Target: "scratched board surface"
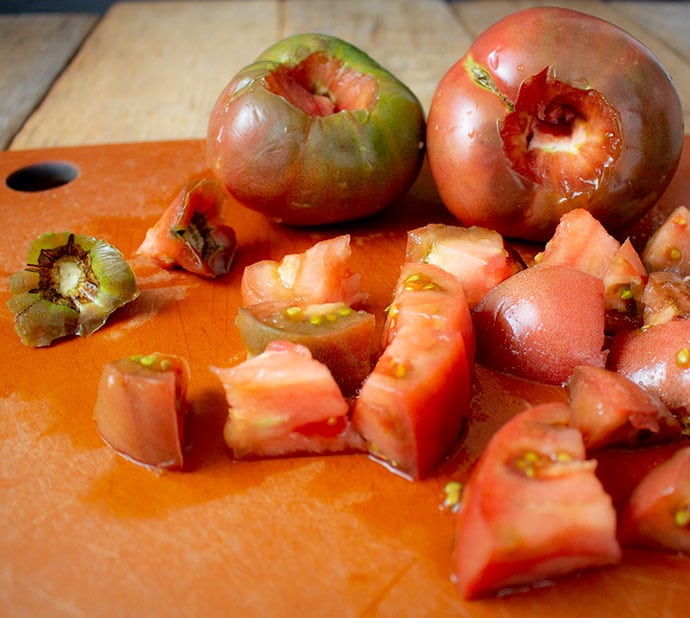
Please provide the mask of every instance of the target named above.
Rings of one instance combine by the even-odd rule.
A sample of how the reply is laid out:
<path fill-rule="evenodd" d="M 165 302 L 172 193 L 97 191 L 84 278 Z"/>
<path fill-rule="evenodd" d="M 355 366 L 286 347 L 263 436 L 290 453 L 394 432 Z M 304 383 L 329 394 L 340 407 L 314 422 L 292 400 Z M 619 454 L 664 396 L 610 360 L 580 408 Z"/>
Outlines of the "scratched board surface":
<path fill-rule="evenodd" d="M 690 562 L 681 556 L 628 549 L 620 566 L 579 574 L 521 594 L 470 602 L 462 601 L 451 579 L 454 515 L 442 506 L 446 481 L 463 478 L 493 430 L 525 405 L 564 397 L 559 389 L 535 385 L 477 368 L 472 418 L 453 459 L 430 478 L 413 484 L 362 455 L 290 458 L 251 462 L 233 462 L 221 436 L 226 410 L 222 387 L 209 367 L 227 367 L 245 356 L 234 324 L 243 265 L 300 251 L 317 241 L 345 232 L 352 235 L 353 269 L 363 273 L 363 286 L 370 294 L 370 309 L 381 319 L 403 257 L 406 230 L 431 222 L 449 222 L 425 170 L 411 192 L 394 208 L 364 222 L 312 230 L 283 228 L 233 204 L 230 222 L 238 233 L 239 251 L 233 272 L 218 281 L 206 281 L 186 273 L 161 271 L 133 255 L 147 230 L 189 176 L 204 172 L 203 145 L 199 140 L 0 153 L 2 179 L 32 163 L 68 164 L 79 172 L 74 180 L 58 188 L 29 192 L 0 186 L 0 223 L 4 232 L 0 260 L 0 324 L 2 344 L 0 392 L 0 615 L 129 616 L 133 615 L 338 616 L 534 616 L 556 611 L 558 616 L 683 616 L 690 590 Z M 101 237 L 118 247 L 134 266 L 141 290 L 140 298 L 114 314 L 104 328 L 87 338 L 69 338 L 41 350 L 23 346 L 14 332 L 11 313 L 6 308 L 9 274 L 23 267 L 28 243 L 42 232 L 67 230 Z M 92 415 L 102 365 L 117 358 L 153 351 L 176 353 L 188 359 L 192 371 L 185 471 L 157 474 L 120 458 L 100 440 Z M 664 209 L 690 201 L 690 157 L 687 150 L 681 168 L 661 204 Z"/>

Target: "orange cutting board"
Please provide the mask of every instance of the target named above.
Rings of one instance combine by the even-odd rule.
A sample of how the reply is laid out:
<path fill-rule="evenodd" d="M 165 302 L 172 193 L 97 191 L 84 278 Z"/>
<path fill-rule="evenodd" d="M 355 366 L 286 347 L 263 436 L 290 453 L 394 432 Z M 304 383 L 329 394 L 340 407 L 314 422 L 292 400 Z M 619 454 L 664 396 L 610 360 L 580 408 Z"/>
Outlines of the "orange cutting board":
<path fill-rule="evenodd" d="M 218 281 L 207 281 L 183 272 L 164 272 L 131 255 L 188 176 L 205 171 L 202 141 L 181 141 L 0 153 L 2 180 L 15 171 L 38 162 L 68 162 L 78 170 L 77 178 L 63 186 L 33 193 L 0 186 L 1 269 L 0 464 L 0 615 L 132 616 L 507 616 L 685 616 L 690 592 L 690 557 L 628 549 L 621 566 L 571 576 L 543 587 L 505 597 L 465 602 L 451 582 L 453 514 L 443 506 L 445 485 L 449 479 L 463 479 L 494 428 L 525 405 L 564 396 L 559 389 L 536 385 L 477 368 L 472 419 L 454 457 L 428 480 L 409 482 L 363 455 L 290 458 L 250 462 L 232 461 L 221 434 L 226 412 L 223 390 L 209 366 L 230 366 L 245 355 L 234 324 L 243 267 L 253 261 L 301 251 L 317 241 L 344 232 L 352 234 L 353 268 L 363 273 L 363 286 L 371 295 L 371 309 L 381 318 L 404 255 L 406 230 L 430 222 L 452 222 L 440 203 L 425 168 L 410 194 L 386 212 L 367 221 L 319 229 L 290 229 L 269 222 L 259 215 L 233 204 L 230 222 L 238 233 L 239 251 L 233 272 Z M 42 232 L 66 230 L 105 238 L 132 260 L 142 292 L 139 299 L 114 314 L 104 328 L 87 338 L 69 338 L 42 350 L 23 346 L 13 330 L 12 316 L 5 306 L 10 273 L 23 267 L 28 243 Z M 189 359 L 192 372 L 186 470 L 158 474 L 120 458 L 99 439 L 92 412 L 103 363 L 125 356 L 153 351 L 176 353 Z M 690 203 L 690 154 L 687 147 L 682 166 L 653 218 L 680 203 Z"/>

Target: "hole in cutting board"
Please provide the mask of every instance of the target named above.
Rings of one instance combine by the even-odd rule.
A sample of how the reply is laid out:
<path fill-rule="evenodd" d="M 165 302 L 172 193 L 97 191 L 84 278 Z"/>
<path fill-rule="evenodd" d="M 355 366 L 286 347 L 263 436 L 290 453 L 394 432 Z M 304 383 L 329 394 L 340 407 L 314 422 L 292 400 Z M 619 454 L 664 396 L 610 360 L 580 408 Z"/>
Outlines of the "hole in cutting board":
<path fill-rule="evenodd" d="M 59 187 L 64 185 L 74 180 L 78 175 L 78 168 L 71 163 L 58 161 L 50 161 L 32 164 L 17 170 L 8 175 L 5 182 L 8 187 L 16 191 L 29 192 L 33 192 L 42 191 Z"/>

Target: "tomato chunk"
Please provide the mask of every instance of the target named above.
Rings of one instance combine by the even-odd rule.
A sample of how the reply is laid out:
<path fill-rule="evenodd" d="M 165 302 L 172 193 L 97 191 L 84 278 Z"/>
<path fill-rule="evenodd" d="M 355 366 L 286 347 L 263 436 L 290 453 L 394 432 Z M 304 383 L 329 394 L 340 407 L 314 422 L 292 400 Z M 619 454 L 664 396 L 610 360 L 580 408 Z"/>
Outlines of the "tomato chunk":
<path fill-rule="evenodd" d="M 137 463 L 156 468 L 182 469 L 184 461 L 184 417 L 187 411 L 186 395 L 189 379 L 189 366 L 183 358 L 168 354 L 154 353 L 117 360 L 104 366 L 94 410 L 94 415 L 100 434 L 105 442 L 121 455 Z"/>
<path fill-rule="evenodd" d="M 690 553 L 690 446 L 679 450 L 671 457 L 646 474 L 632 493 L 623 511 L 620 528 L 620 536 L 623 543 Z"/>
<path fill-rule="evenodd" d="M 596 461 L 585 459 L 585 448 L 580 432 L 569 426 L 570 412 L 565 403 L 546 403 L 519 413 L 498 430 L 484 450 L 464 487 L 456 524 L 455 573 L 457 584 L 464 598 L 474 598 L 508 588 L 523 586 L 583 569 L 618 563 L 622 555 L 616 537 L 616 514 L 610 498 L 604 491 L 595 474 Z"/>
<path fill-rule="evenodd" d="M 370 453 L 410 478 L 419 479 L 429 474 L 441 461 L 457 440 L 469 410 L 472 376 L 474 341 L 470 315 L 461 285 L 450 275 L 431 265 L 416 264 L 404 266 L 389 313 L 386 346 L 372 373 L 365 381 L 356 400 L 353 413 L 353 424 L 365 439 Z"/>
<path fill-rule="evenodd" d="M 642 258 L 649 271 L 666 271 L 673 272 L 681 276 L 690 276 L 690 209 L 684 206 L 678 206 L 654 233 L 647 243 L 642 254 Z"/>
<path fill-rule="evenodd" d="M 645 326 L 655 326 L 677 318 L 690 319 L 690 278 L 682 277 L 676 273 L 665 271 L 655 271 L 650 274 L 642 295 L 643 321 Z"/>
<path fill-rule="evenodd" d="M 301 345 L 286 341 L 272 341 L 262 353 L 230 368 L 212 368 L 224 386 L 228 407 L 228 415 L 224 430 L 224 439 L 236 458 L 290 455 L 300 453 L 321 453 L 354 450 L 362 447 L 362 440 L 351 428 L 348 417 L 349 406 L 327 367 L 313 358 L 308 349 Z"/>

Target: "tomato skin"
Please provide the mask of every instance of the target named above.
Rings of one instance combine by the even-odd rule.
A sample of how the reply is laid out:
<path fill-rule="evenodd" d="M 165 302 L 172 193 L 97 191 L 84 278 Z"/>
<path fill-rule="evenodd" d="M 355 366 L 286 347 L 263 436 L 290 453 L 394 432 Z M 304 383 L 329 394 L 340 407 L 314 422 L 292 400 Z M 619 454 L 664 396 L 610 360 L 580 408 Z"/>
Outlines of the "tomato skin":
<path fill-rule="evenodd" d="M 600 279 L 575 269 L 562 266 L 535 266 L 517 273 L 494 288 L 474 310 L 473 317 L 477 342 L 477 361 L 492 368 L 536 381 L 552 384 L 565 384 L 576 365 L 586 364 L 600 367 L 604 365 L 605 320 L 603 283 Z"/>
<path fill-rule="evenodd" d="M 184 416 L 187 412 L 186 396 L 190 375 L 189 367 L 185 359 L 169 354 L 153 353 L 118 360 L 107 364 L 103 369 L 94 410 L 94 416 L 102 439 L 121 455 L 135 462 L 151 467 L 163 469 L 182 469 L 184 462 Z"/>
<path fill-rule="evenodd" d="M 690 553 L 690 446 L 686 446 L 646 474 L 632 493 L 625 506 L 621 516 L 620 533 L 621 542 L 625 544 Z"/>
<path fill-rule="evenodd" d="M 267 49 L 252 63 L 240 71 L 220 94 L 210 116 L 207 138 L 207 161 L 218 177 L 241 203 L 281 222 L 296 225 L 314 225 L 357 219 L 379 211 L 405 192 L 416 178 L 422 163 L 425 126 L 423 109 L 414 94 L 396 78 L 359 49 L 337 38 L 321 34 L 303 34 L 286 38 Z M 358 93 L 357 99 L 338 109 L 341 97 L 349 98 Z M 329 97 L 333 99 L 334 113 L 323 107 Z M 327 96 L 319 97 L 317 90 L 322 86 L 329 90 Z M 316 84 L 303 83 L 313 76 Z"/>
<path fill-rule="evenodd" d="M 570 414 L 567 404 L 558 402 L 543 404 L 520 412 L 496 432 L 481 455 L 463 489 L 461 505 L 456 519 L 455 562 L 456 581 L 463 597 L 472 599 L 504 589 L 527 585 L 585 568 L 613 564 L 621 560 L 621 552 L 616 537 L 616 514 L 610 499 L 595 476 L 596 462 L 585 459 L 585 449 L 580 432 L 568 425 Z"/>
<path fill-rule="evenodd" d="M 667 322 L 646 328 L 619 332 L 613 339 L 607 361 L 608 368 L 618 371 L 662 400 L 672 412 L 684 417 L 690 414 L 690 319 L 675 319 Z"/>
<path fill-rule="evenodd" d="M 587 208 L 608 230 L 622 229 L 638 219 L 660 197 L 678 165 L 683 141 L 683 120 L 680 99 L 665 69 L 637 40 L 611 24 L 588 15 L 562 8 L 534 7 L 515 13 L 493 25 L 478 37 L 467 52 L 440 80 L 430 107 L 427 128 L 427 148 L 430 168 L 444 204 L 463 224 L 489 227 L 507 236 L 547 241 L 563 213 L 577 207 Z M 550 93 L 544 85 L 533 85 L 529 94 L 545 96 L 545 100 L 533 104 L 538 110 L 517 111 L 529 117 L 549 107 L 550 103 L 571 105 L 575 111 L 593 109 L 583 127 L 585 149 L 579 151 L 579 157 L 567 157 L 563 148 L 551 160 L 551 174 L 541 181 L 524 175 L 524 158 L 531 153 L 512 153 L 500 135 L 511 115 L 511 106 L 520 105 L 520 95 L 527 99 L 527 88 L 520 89 L 547 67 L 555 90 Z M 601 96 L 598 102 L 576 100 L 593 91 Z M 473 71 L 483 72 L 484 84 L 479 83 Z M 565 84 L 572 92 L 561 93 L 556 85 Z M 606 144 L 609 135 L 617 135 L 617 144 Z M 583 178 L 592 178 L 590 183 L 574 187 Z M 496 93 L 486 85 L 491 80 Z M 609 123 L 605 129 L 595 123 Z"/>

